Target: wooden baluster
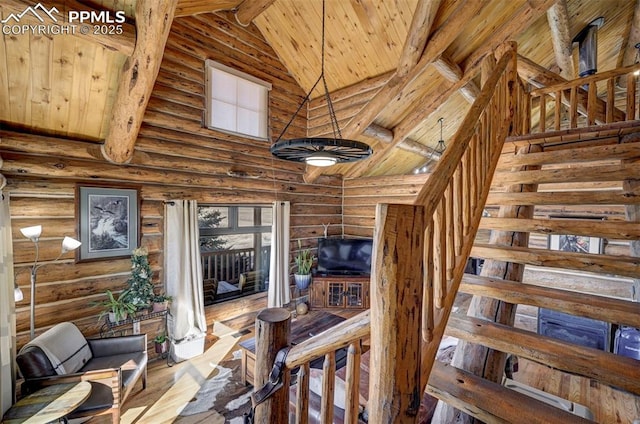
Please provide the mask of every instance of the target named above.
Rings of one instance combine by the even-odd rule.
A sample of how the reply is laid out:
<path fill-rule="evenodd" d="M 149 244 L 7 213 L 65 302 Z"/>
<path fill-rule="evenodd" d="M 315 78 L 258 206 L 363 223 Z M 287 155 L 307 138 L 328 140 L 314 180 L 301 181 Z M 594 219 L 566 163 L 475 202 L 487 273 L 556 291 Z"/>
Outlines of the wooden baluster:
<path fill-rule="evenodd" d="M 544 94 L 540 96 L 540 107 L 539 105 L 540 113 L 539 124 L 540 132 L 544 133 L 546 130 L 546 97 Z"/>
<path fill-rule="evenodd" d="M 296 403 L 296 424 L 308 424 L 309 418 L 309 380 L 310 366 L 308 362 L 300 366 L 297 376 Z"/>
<path fill-rule="evenodd" d="M 346 376 L 345 385 L 346 383 L 346 394 L 345 405 L 346 409 L 345 414 L 345 424 L 358 424 L 359 406 L 360 365 L 361 359 L 361 350 L 360 341 L 349 344 L 347 353 Z"/>
<path fill-rule="evenodd" d="M 554 128 L 556 131 L 561 129 L 561 120 L 562 104 L 562 100 L 563 92 L 561 91 L 557 91 L 555 95 L 555 123 Z"/>
<path fill-rule="evenodd" d="M 477 135 L 474 134 L 470 141 L 469 150 L 471 154 L 471 159 L 470 163 L 471 171 L 470 192 L 471 208 L 471 214 L 474 214 L 477 206 L 478 198 L 478 184 L 479 184 L 477 172 L 478 162 L 477 153 L 477 149 L 475 148 Z"/>
<path fill-rule="evenodd" d="M 455 240 L 454 244 L 456 257 L 457 256 L 461 255 L 461 251 L 464 237 L 463 228 L 463 170 L 462 163 L 459 163 L 456 171 L 454 174 L 454 210 L 455 222 L 454 226 Z"/>
<path fill-rule="evenodd" d="M 471 175 L 470 166 L 471 168 L 470 153 L 468 149 L 463 156 L 463 201 L 463 215 L 464 223 L 463 225 L 465 237 L 469 231 L 471 219 L 471 201 L 470 197 L 471 189 Z"/>
<path fill-rule="evenodd" d="M 577 112 L 578 108 L 577 99 L 577 91 L 578 87 L 574 85 L 571 87 L 570 94 L 570 128 L 577 128 L 577 119 L 578 115 Z"/>
<path fill-rule="evenodd" d="M 587 106 L 587 125 L 590 126 L 595 124 L 595 120 L 597 104 L 597 86 L 596 81 L 592 81 L 589 85 L 588 93 Z"/>
<path fill-rule="evenodd" d="M 455 254 L 454 247 L 455 243 L 454 238 L 454 213 L 453 206 L 454 202 L 453 197 L 453 179 L 451 179 L 448 188 L 445 192 L 445 206 L 446 244 L 445 248 L 446 258 L 446 280 L 448 284 L 453 278 L 453 269 L 455 265 Z"/>
<path fill-rule="evenodd" d="M 328 424 L 333 423 L 335 387 L 335 373 L 336 369 L 335 356 L 335 352 L 331 351 L 325 355 L 323 366 L 322 391 L 321 402 L 321 411 L 320 416 L 321 424 Z"/>
<path fill-rule="evenodd" d="M 447 230 L 446 226 L 445 207 L 444 199 L 441 199 L 435 213 L 434 239 L 435 243 L 434 256 L 434 301 L 435 307 L 439 309 L 443 307 L 445 296 L 446 298 L 446 277 L 447 259 L 445 250 L 446 248 L 446 234 Z"/>
<path fill-rule="evenodd" d="M 626 121 L 630 121 L 635 119 L 636 109 L 636 77 L 632 72 L 627 75 L 627 81 L 626 104 Z"/>
<path fill-rule="evenodd" d="M 606 116 L 606 123 L 610 123 L 614 121 L 614 113 L 613 113 L 615 106 L 615 78 L 609 78 L 607 81 L 607 93 Z"/>
<path fill-rule="evenodd" d="M 434 319 L 434 260 L 433 256 L 434 246 L 434 221 L 432 216 L 425 230 L 424 235 L 424 254 L 423 258 L 424 266 L 423 291 L 423 298 L 422 321 L 421 325 L 422 329 L 422 336 L 424 341 L 429 342 L 433 339 Z"/>

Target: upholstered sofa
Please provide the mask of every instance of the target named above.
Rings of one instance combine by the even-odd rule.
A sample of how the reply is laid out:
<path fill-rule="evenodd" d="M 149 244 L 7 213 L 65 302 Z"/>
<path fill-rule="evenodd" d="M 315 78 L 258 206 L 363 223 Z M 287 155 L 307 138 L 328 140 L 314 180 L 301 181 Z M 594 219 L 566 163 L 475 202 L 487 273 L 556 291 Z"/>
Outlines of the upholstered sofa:
<path fill-rule="evenodd" d="M 142 389 L 146 388 L 147 370 L 147 340 L 145 334 L 97 339 L 86 339 L 74 324 L 67 322 L 56 325 L 25 345 L 17 355 L 16 362 L 24 380 L 21 394 L 25 395 L 47 385 L 76 381 L 89 381 L 92 386 L 91 396 L 66 418 L 77 418 L 96 415 L 111 414 L 114 423 L 120 422 L 120 405 L 127 397 L 138 380 L 142 379 Z"/>

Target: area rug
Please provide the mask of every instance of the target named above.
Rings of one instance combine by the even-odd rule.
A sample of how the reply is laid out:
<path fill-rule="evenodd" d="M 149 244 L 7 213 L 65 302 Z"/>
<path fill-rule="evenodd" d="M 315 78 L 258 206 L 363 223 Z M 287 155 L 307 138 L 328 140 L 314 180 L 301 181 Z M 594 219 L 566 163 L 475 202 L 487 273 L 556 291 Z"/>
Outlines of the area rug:
<path fill-rule="evenodd" d="M 181 412 L 180 416 L 185 417 L 204 413 L 208 411 L 215 411 L 225 418 L 225 423 L 236 424 L 243 424 L 243 414 L 248 412 L 251 404 L 250 397 L 252 390 L 252 386 L 245 386 L 241 380 L 241 353 L 237 344 L 229 354 L 218 364 L 210 376 L 197 393 Z"/>

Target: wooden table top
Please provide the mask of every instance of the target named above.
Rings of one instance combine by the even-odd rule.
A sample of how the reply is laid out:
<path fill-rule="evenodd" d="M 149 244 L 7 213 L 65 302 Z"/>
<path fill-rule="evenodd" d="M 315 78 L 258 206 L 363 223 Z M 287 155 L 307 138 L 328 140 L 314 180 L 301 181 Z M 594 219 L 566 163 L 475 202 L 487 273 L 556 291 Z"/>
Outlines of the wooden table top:
<path fill-rule="evenodd" d="M 296 319 L 292 320 L 291 327 L 291 343 L 295 345 L 316 335 L 344 321 L 346 318 L 323 311 L 311 311 L 305 315 L 298 315 Z M 250 352 L 255 353 L 255 338 L 250 338 L 239 343 L 239 345 Z"/>
<path fill-rule="evenodd" d="M 89 397 L 91 390 L 91 384 L 86 381 L 81 382 L 57 384 L 45 387 L 21 399 L 8 410 L 3 418 L 2 423 L 11 424 L 23 423 L 34 424 L 42 424 L 57 420 L 62 417 L 70 413 Z"/>

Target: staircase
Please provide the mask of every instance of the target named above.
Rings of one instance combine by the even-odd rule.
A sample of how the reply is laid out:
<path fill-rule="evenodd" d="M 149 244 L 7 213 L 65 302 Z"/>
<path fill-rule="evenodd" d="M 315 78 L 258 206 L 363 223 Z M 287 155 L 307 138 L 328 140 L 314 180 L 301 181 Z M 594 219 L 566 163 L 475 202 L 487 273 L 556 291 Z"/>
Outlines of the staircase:
<path fill-rule="evenodd" d="M 483 89 L 413 205 L 379 204 L 376 211 L 374 265 L 371 280 L 371 309 L 322 334 L 290 348 L 283 367 L 288 370 L 299 367 L 294 422 L 309 423 L 309 361 L 324 356 L 324 376 L 335 375 L 335 349 L 347 348 L 344 423 L 358 423 L 361 346 L 371 344 L 368 407 L 370 423 L 414 422 L 423 390 L 470 416 L 488 423 L 581 423 L 589 420 L 502 384 L 507 353 L 561 371 L 586 377 L 593 384 L 604 384 L 640 395 L 640 367 L 635 359 L 554 339 L 517 327 L 515 318 L 518 307 L 543 308 L 640 328 L 640 307 L 627 296 L 602 296 L 598 288 L 521 283 L 525 267 L 564 269 L 572 272 L 631 280 L 640 275 L 639 168 L 634 162 L 640 155 L 640 122 L 637 117 L 635 76 L 640 64 L 529 92 L 518 78 L 515 45 L 506 45 L 499 60 L 482 67 L 494 71 L 482 77 Z M 442 336 L 450 335 L 464 341 L 458 352 L 483 346 L 485 353 L 454 356 L 453 366 L 435 361 Z M 320 422 L 334 422 L 335 379 L 323 377 Z M 256 407 L 256 423 L 287 414 L 288 396 Z M 583 237 L 572 252 L 547 248 L 546 237 L 561 239 L 562 234 Z M 469 315 L 452 313 L 459 291 L 473 296 Z M 480 276 L 463 274 L 469 256 L 486 259 Z M 256 362 L 257 386 L 269 379 L 270 360 L 261 366 Z M 626 77 L 626 92 L 616 89 L 616 79 Z M 280 346 L 264 341 L 274 355 Z M 598 240 L 611 241 L 601 253 Z M 482 234 L 489 232 L 489 240 L 482 240 Z M 607 417 L 599 422 L 618 422 Z"/>

